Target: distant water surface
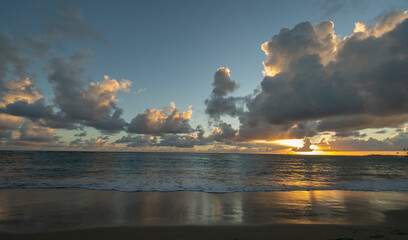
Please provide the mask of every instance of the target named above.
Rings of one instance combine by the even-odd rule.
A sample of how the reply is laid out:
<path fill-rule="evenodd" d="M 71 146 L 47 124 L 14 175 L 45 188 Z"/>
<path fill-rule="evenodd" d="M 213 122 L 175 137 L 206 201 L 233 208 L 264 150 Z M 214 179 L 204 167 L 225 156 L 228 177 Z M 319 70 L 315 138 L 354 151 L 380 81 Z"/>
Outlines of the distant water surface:
<path fill-rule="evenodd" d="M 408 191 L 408 158 L 393 156 L 316 156 L 282 155 L 224 154 L 184 153 L 124 153 L 102 152 L 33 152 L 1 151 L 0 156 L 0 189 L 33 188 L 83 188 L 101 190 L 113 190 L 129 192 L 140 191 L 193 191 L 222 193 L 227 192 L 270 191 L 321 190 L 396 191 Z"/>

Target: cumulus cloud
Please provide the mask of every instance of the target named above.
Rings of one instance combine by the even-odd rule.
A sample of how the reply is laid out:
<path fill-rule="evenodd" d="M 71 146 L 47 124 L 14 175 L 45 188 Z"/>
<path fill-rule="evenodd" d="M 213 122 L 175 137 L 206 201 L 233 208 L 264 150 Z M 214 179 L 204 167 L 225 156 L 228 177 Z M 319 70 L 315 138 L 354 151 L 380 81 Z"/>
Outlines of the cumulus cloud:
<path fill-rule="evenodd" d="M 103 81 L 95 83 L 91 82 L 87 89 L 85 88 L 82 77 L 84 70 L 77 59 L 69 58 L 54 58 L 50 60 L 50 73 L 48 77 L 49 82 L 54 85 L 55 102 L 67 119 L 107 132 L 118 132 L 124 129 L 127 124 L 121 117 L 123 111 L 115 105 L 119 100 L 115 98 L 118 91 L 128 92 L 131 82 L 125 79 L 118 81 L 105 76 Z M 84 54 L 88 54 L 86 51 Z"/>
<path fill-rule="evenodd" d="M 148 109 L 143 113 L 138 115 L 134 118 L 131 121 L 128 128 L 128 132 L 131 133 L 159 135 L 181 133 L 188 133 L 193 132 L 193 128 L 189 124 L 192 114 L 192 106 L 190 106 L 188 111 L 184 112 L 180 112 L 176 107 L 173 101 L 170 105 L 170 108 L 166 107 L 160 110 L 154 109 Z M 170 113 L 168 116 L 168 111 Z"/>
<path fill-rule="evenodd" d="M 205 112 L 211 117 L 215 119 L 219 120 L 220 116 L 225 115 L 237 116 L 238 114 L 242 112 L 242 108 L 238 107 L 237 104 L 238 102 L 243 100 L 243 98 L 238 97 L 226 97 L 227 93 L 231 93 L 240 86 L 235 81 L 231 79 L 230 72 L 229 68 L 225 67 L 219 67 L 214 76 L 214 80 L 212 84 L 214 88 L 213 89 L 210 98 L 206 99 L 205 102 L 206 108 Z"/>
<path fill-rule="evenodd" d="M 69 58 L 54 58 L 49 61 L 50 67 L 49 81 L 54 84 L 55 105 L 47 105 L 47 99 L 40 94 L 26 72 L 30 60 L 40 57 L 42 58 L 49 57 L 53 48 L 61 43 L 61 39 L 73 39 L 81 41 L 95 41 L 106 42 L 105 37 L 93 28 L 87 25 L 82 18 L 82 10 L 71 3 L 59 2 L 56 10 L 48 21 L 48 25 L 41 28 L 40 32 L 36 34 L 29 31 L 21 32 L 15 32 L 15 38 L 5 33 L 0 33 L 0 129 L 16 129 L 25 119 L 29 119 L 39 125 L 46 127 L 73 129 L 82 127 L 82 125 L 95 127 L 97 129 L 108 132 L 116 132 L 124 129 L 126 122 L 121 118 L 122 110 L 116 107 L 117 99 L 114 97 L 117 91 L 128 91 L 131 82 L 126 80 L 118 81 L 106 77 L 102 83 L 91 83 L 89 87 L 85 88 L 80 78 L 84 70 L 80 64 L 92 57 L 92 50 L 84 48 L 76 52 Z M 79 100 L 83 102 L 90 110 L 88 117 L 80 114 L 84 109 L 80 107 Z M 16 76 L 8 81 L 4 81 L 6 76 Z M 79 99 L 70 101 L 69 97 L 79 97 Z M 55 107 L 61 111 L 55 112 Z M 78 107 L 77 111 L 72 109 Z"/>
<path fill-rule="evenodd" d="M 4 84 L 4 89 L 0 98 L 0 120 L 7 119 L 16 124 L 8 124 L 10 128 L 15 128 L 15 125 L 22 122 L 23 118 L 27 118 L 44 126 L 55 128 L 75 129 L 81 127 L 81 125 L 90 126 L 105 132 L 118 132 L 122 130 L 126 127 L 127 123 L 121 118 L 122 110 L 115 105 L 119 100 L 115 97 L 119 91 L 128 92 L 131 82 L 124 79 L 120 81 L 104 76 L 104 81 L 95 83 L 91 82 L 87 88 L 82 80 L 84 70 L 81 65 L 85 59 L 93 57 L 91 53 L 88 49 L 83 49 L 82 51 L 74 53 L 70 58 L 54 58 L 50 60 L 50 73 L 48 77 L 49 82 L 53 84 L 55 97 L 54 102 L 59 109 L 58 113 L 54 111 L 54 106 L 47 104 L 47 100 L 42 95 L 38 93 L 34 85 L 29 78 L 21 79 L 13 79 Z M 1 126 L 5 129 L 5 124 Z"/>
<path fill-rule="evenodd" d="M 91 138 L 83 140 L 80 138 L 78 138 L 70 142 L 69 146 L 74 149 L 94 150 L 108 149 L 114 146 L 114 144 L 110 143 L 106 137 L 96 137 L 98 138 L 91 137 Z"/>
<path fill-rule="evenodd" d="M 214 88 L 213 89 L 212 94 L 216 96 L 224 96 L 238 88 L 238 84 L 233 80 L 231 80 L 230 72 L 229 68 L 224 67 L 220 67 L 217 71 L 214 76 L 214 81 L 212 84 Z"/>
<path fill-rule="evenodd" d="M 238 131 L 239 130 L 235 130 L 231 125 L 224 122 L 220 122 L 217 127 L 213 130 L 213 133 L 208 137 L 211 138 L 213 140 L 221 142 L 237 141 Z"/>
<path fill-rule="evenodd" d="M 398 127 L 408 120 L 408 81 L 408 69 L 404 66 L 408 66 L 408 12 L 392 12 L 381 17 L 375 25 L 371 27 L 357 22 L 354 34 L 341 39 L 334 31 L 334 22 L 326 21 L 313 25 L 308 22 L 303 22 L 290 29 L 283 29 L 270 40 L 261 46 L 268 59 L 263 63 L 265 76 L 261 83 L 261 90 L 253 96 L 245 98 L 247 110 L 243 111 L 238 114 L 227 109 L 216 108 L 220 111 L 208 111 L 211 98 L 206 101 L 208 116 L 219 116 L 223 114 L 238 115 L 240 120 L 239 138 L 251 139 L 304 138 L 328 131 L 338 132 L 338 136 L 368 128 Z"/>
<path fill-rule="evenodd" d="M 123 136 L 123 137 L 115 141 L 114 143 L 121 144 L 126 144 L 127 147 L 137 147 L 150 146 L 154 146 L 157 144 L 158 140 L 159 139 L 155 136 L 141 135 L 131 136 L 133 135 L 126 135 L 128 136 Z"/>
<path fill-rule="evenodd" d="M 4 83 L 2 91 L 0 91 L 0 129 L 16 129 L 23 121 L 24 117 L 34 120 L 42 117 L 51 118 L 53 114 L 52 106 L 45 106 L 46 99 L 40 94 L 36 90 L 35 86 L 29 78 L 16 78 Z"/>
<path fill-rule="evenodd" d="M 162 137 L 161 141 L 156 145 L 159 146 L 165 146 L 183 148 L 193 148 L 196 146 L 206 145 L 207 141 L 203 138 L 201 138 L 194 134 L 190 134 L 192 135 L 169 135 Z"/>
<path fill-rule="evenodd" d="M 28 120 L 26 120 L 20 128 L 12 135 L 10 141 L 11 139 L 10 144 L 15 144 L 20 143 L 32 145 L 40 145 L 46 143 L 55 142 L 57 141 L 62 137 L 56 136 L 56 130 L 55 130 L 51 128 L 43 127 L 39 126 Z"/>

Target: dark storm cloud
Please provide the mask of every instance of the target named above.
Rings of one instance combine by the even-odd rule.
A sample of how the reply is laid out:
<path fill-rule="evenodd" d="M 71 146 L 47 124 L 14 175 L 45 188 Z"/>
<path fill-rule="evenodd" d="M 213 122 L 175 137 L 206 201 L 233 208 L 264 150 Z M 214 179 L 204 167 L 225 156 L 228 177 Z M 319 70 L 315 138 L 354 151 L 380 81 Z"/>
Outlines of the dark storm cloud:
<path fill-rule="evenodd" d="M 182 133 L 190 133 L 195 130 L 190 126 L 189 122 L 191 118 L 192 112 L 191 106 L 188 111 L 184 112 L 180 112 L 176 107 L 174 103 L 171 103 L 170 109 L 166 107 L 160 110 L 152 109 L 148 109 L 143 113 L 138 115 L 132 119 L 129 125 L 128 130 L 129 133 L 147 134 L 156 135 L 160 135 Z M 170 113 L 168 116 L 168 111 Z"/>

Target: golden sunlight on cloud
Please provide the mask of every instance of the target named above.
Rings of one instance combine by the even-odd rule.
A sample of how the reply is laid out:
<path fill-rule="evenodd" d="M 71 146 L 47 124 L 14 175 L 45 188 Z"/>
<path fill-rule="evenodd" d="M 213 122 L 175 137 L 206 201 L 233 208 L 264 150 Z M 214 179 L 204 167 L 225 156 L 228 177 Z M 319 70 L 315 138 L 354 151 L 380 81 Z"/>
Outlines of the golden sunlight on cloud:
<path fill-rule="evenodd" d="M 384 34 L 392 30 L 399 24 L 408 18 L 408 11 L 406 11 L 399 13 L 391 14 L 376 23 L 374 27 L 370 28 L 367 28 L 367 27 L 364 23 L 358 22 L 355 23 L 354 33 L 356 34 L 360 34 L 362 36 L 359 36 L 365 38 L 373 36 L 377 38 L 382 36 Z"/>
<path fill-rule="evenodd" d="M 119 100 L 115 98 L 116 92 L 119 91 L 128 92 L 131 85 L 131 81 L 129 80 L 124 79 L 120 82 L 115 79 L 109 79 L 109 76 L 105 75 L 104 77 L 104 81 L 100 83 L 100 82 L 95 83 L 91 82 L 88 90 L 86 94 L 90 97 L 100 102 L 98 106 L 99 107 L 109 106 L 112 102 L 118 102 Z"/>
<path fill-rule="evenodd" d="M 8 90 L 4 92 L 0 99 L 0 108 L 4 108 L 7 104 L 12 104 L 18 101 L 25 101 L 31 104 L 37 100 L 38 100 L 44 97 L 41 94 L 37 92 L 35 86 L 29 78 L 25 78 L 21 79 L 13 79 L 6 83 L 5 87 Z M 4 113 L 0 113 L 0 129 L 15 129 L 19 127 L 25 118 L 9 115 Z"/>
<path fill-rule="evenodd" d="M 35 86 L 28 77 L 23 79 L 14 79 L 6 83 L 6 87 L 8 91 L 5 92 L 0 100 L 0 107 L 4 107 L 8 104 L 15 103 L 13 102 L 20 101 L 25 101 L 29 103 L 32 103 L 39 99 L 43 98 L 43 96 L 36 91 Z"/>
<path fill-rule="evenodd" d="M 0 130 L 3 129 L 16 129 L 20 126 L 24 119 L 25 118 L 19 117 L 18 117 L 6 114 L 0 113 Z"/>
<path fill-rule="evenodd" d="M 281 140 L 270 141 L 264 140 L 256 140 L 252 142 L 256 143 L 260 143 L 275 144 L 283 146 L 291 147 L 296 148 L 300 148 L 304 146 L 304 143 L 302 139 L 283 139 Z M 221 131 L 217 128 L 215 128 L 214 131 L 214 133 L 218 133 Z"/>
<path fill-rule="evenodd" d="M 304 143 L 302 139 L 285 139 L 281 140 L 278 140 L 270 142 L 271 143 L 277 144 L 285 146 L 299 148 L 303 147 Z"/>

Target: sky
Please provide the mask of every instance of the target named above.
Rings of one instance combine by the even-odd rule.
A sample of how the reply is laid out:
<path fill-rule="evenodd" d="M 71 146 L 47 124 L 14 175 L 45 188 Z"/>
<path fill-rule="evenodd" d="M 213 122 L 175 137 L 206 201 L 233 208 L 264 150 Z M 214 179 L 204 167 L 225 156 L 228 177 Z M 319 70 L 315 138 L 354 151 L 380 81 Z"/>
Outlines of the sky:
<path fill-rule="evenodd" d="M 408 147 L 408 5 L 405 1 L 359 1 L 355 0 L 299 1 L 20 1 L 2 0 L 0 4 L 0 150 L 170 151 L 305 154 L 404 154 L 403 149 Z"/>

